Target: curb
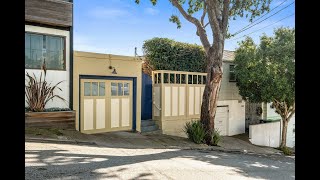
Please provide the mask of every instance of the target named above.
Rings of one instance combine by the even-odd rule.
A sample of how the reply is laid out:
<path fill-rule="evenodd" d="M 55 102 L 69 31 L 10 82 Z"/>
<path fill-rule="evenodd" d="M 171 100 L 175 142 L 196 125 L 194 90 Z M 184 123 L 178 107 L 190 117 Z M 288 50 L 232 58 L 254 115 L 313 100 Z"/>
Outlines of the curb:
<path fill-rule="evenodd" d="M 232 149 L 216 148 L 181 148 L 179 149 L 187 150 L 191 150 L 208 151 L 214 151 L 230 153 L 241 154 L 260 155 L 258 156 L 283 156 L 283 153 L 278 153 L 266 154 L 256 153 L 252 151 L 245 151 L 237 149 Z"/>
<path fill-rule="evenodd" d="M 58 139 L 44 138 L 25 138 L 25 142 L 46 142 L 51 143 L 49 142 L 53 143 L 68 144 L 78 144 L 83 145 L 81 144 L 86 145 L 98 145 L 94 142 L 83 141 L 69 140 Z"/>
<path fill-rule="evenodd" d="M 269 156 L 284 156 L 284 154 L 282 153 L 265 154 L 257 153 L 250 151 L 244 151 L 237 149 L 227 149 L 219 147 L 185 147 L 173 146 L 169 146 L 163 145 L 164 148 L 171 149 L 191 150 L 206 151 L 213 151 L 230 153 L 239 154 L 248 154 L 252 155 Z M 98 146 L 98 144 L 94 142 L 85 141 L 67 140 L 61 139 L 41 138 L 25 138 L 25 141 L 28 142 L 42 142 L 53 143 L 68 144 L 87 145 L 94 145 Z"/>

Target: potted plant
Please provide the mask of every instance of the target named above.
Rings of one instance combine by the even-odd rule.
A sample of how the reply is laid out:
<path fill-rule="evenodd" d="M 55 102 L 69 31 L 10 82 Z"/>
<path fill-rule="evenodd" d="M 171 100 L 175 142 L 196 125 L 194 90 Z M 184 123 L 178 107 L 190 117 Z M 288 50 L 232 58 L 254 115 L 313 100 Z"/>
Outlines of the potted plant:
<path fill-rule="evenodd" d="M 42 67 L 42 71 L 39 80 L 35 75 L 31 76 L 27 71 L 26 75 L 27 79 L 27 83 L 25 86 L 26 104 L 27 102 L 28 107 L 26 107 L 25 116 L 25 126 L 40 126 L 51 127 L 53 126 L 74 127 L 75 115 L 75 111 L 72 111 L 68 108 L 51 108 L 47 109 L 45 108 L 47 104 L 50 100 L 53 101 L 53 99 L 57 98 L 63 101 L 67 101 L 65 99 L 55 93 L 56 89 L 57 90 L 63 91 L 59 86 L 63 81 L 59 82 L 52 86 L 50 82 L 49 84 L 46 79 L 47 71 L 44 60 Z"/>

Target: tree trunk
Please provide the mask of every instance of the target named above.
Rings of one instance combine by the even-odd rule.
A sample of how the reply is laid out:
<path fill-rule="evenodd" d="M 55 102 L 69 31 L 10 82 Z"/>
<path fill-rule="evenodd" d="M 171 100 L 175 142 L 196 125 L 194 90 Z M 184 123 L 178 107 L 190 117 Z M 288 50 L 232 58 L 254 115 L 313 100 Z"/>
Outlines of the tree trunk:
<path fill-rule="evenodd" d="M 214 120 L 216 112 L 217 105 L 218 95 L 220 88 L 222 77 L 223 70 L 222 65 L 222 56 L 223 48 L 215 48 L 211 49 L 210 47 L 210 49 L 207 56 L 207 79 L 203 95 L 200 120 L 204 126 L 207 132 L 211 132 L 214 128 Z M 206 141 L 207 144 L 211 144 L 211 139 L 207 136 Z"/>
<path fill-rule="evenodd" d="M 280 148 L 286 147 L 286 143 L 287 133 L 288 122 L 286 118 L 284 119 L 282 119 L 283 124 L 282 131 L 282 136 L 281 141 Z"/>

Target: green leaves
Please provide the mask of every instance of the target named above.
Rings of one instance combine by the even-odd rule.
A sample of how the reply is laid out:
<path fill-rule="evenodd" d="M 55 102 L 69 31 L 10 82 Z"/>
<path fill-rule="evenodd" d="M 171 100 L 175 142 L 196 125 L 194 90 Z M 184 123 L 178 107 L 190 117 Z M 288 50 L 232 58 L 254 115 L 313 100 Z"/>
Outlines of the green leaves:
<path fill-rule="evenodd" d="M 205 141 L 205 137 L 207 134 L 205 129 L 203 125 L 200 121 L 196 120 L 192 120 L 192 121 L 186 123 L 184 127 L 184 131 L 187 135 L 190 140 L 197 144 L 204 143 Z"/>
<path fill-rule="evenodd" d="M 204 5 L 203 0 L 188 0 L 188 4 L 189 6 L 187 10 L 188 14 L 191 15 L 195 13 L 196 12 L 201 11 L 199 10 L 203 9 Z"/>
<path fill-rule="evenodd" d="M 155 6 L 157 2 L 157 0 L 150 0 L 150 2 L 153 3 L 151 4 Z M 140 3 L 140 0 L 135 0 L 135 3 L 138 4 Z"/>
<path fill-rule="evenodd" d="M 295 100 L 295 45 L 295 30 L 287 28 L 280 28 L 275 30 L 274 37 L 269 37 L 265 35 L 260 37 L 260 45 L 256 46 L 251 38 L 247 38 L 241 42 L 239 47 L 236 51 L 235 61 L 235 72 L 238 81 L 237 84 L 241 96 L 248 97 L 251 102 L 271 102 L 275 100 L 286 103 L 288 107 L 293 105 Z"/>
<path fill-rule="evenodd" d="M 179 16 L 173 15 L 172 15 L 169 20 L 169 21 L 177 24 L 177 29 L 180 29 L 181 27 L 181 23 L 179 18 L 177 17 Z"/>
<path fill-rule="evenodd" d="M 157 37 L 152 39 L 144 41 L 143 47 L 144 53 L 149 64 L 157 70 L 172 70 L 179 71 L 200 72 L 205 72 L 205 54 L 204 50 L 202 46 L 185 43 L 179 42 L 166 38 L 157 38 Z"/>
<path fill-rule="evenodd" d="M 270 10 L 269 7 L 272 0 L 249 0 L 243 1 L 235 0 L 231 0 L 230 3 L 230 8 L 229 15 L 230 19 L 232 17 L 234 21 L 237 17 L 244 17 L 249 18 L 249 21 L 252 22 L 252 21 L 255 17 L 259 16 L 264 13 L 269 11 Z"/>

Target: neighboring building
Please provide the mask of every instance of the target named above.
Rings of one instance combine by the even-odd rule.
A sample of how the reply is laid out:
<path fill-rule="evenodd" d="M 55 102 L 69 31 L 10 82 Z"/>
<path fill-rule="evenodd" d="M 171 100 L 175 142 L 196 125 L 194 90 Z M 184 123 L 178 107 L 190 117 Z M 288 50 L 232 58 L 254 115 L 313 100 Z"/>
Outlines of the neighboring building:
<path fill-rule="evenodd" d="M 245 102 L 239 93 L 239 90 L 236 84 L 236 78 L 234 72 L 234 62 L 233 64 L 235 53 L 232 51 L 225 50 L 223 54 L 223 75 L 219 95 L 218 102 L 218 106 L 227 106 L 228 108 L 227 112 L 223 112 L 224 116 L 228 116 L 228 120 L 225 124 L 227 130 L 229 131 L 225 135 L 231 136 L 233 135 L 245 133 Z M 223 118 L 223 113 L 222 116 Z"/>
<path fill-rule="evenodd" d="M 176 71 L 158 70 L 153 72 L 153 119 L 159 127 L 162 133 L 171 135 L 186 136 L 183 130 L 185 123 L 193 119 L 200 119 L 202 96 L 204 90 L 206 75 L 206 73 Z M 233 62 L 234 58 L 234 53 L 231 51 L 225 51 L 223 58 L 223 72 L 222 82 L 219 94 L 217 111 L 215 121 L 215 127 L 218 128 L 222 135 L 229 136 L 245 133 L 245 103 L 239 93 L 238 87 L 236 85 L 236 81 L 234 71 L 234 66 Z M 175 77 L 173 81 L 172 77 Z M 166 80 L 168 78 L 171 80 Z"/>
<path fill-rule="evenodd" d="M 41 70 L 41 65 L 45 59 L 47 70 L 47 81 L 54 84 L 60 81 L 64 81 L 59 86 L 62 90 L 62 92 L 57 91 L 57 94 L 64 98 L 68 102 L 64 102 L 57 98 L 47 104 L 46 108 L 53 107 L 68 108 L 72 108 L 72 83 L 73 61 L 73 0 L 25 0 L 25 71 L 32 75 L 33 73 L 39 77 Z"/>

